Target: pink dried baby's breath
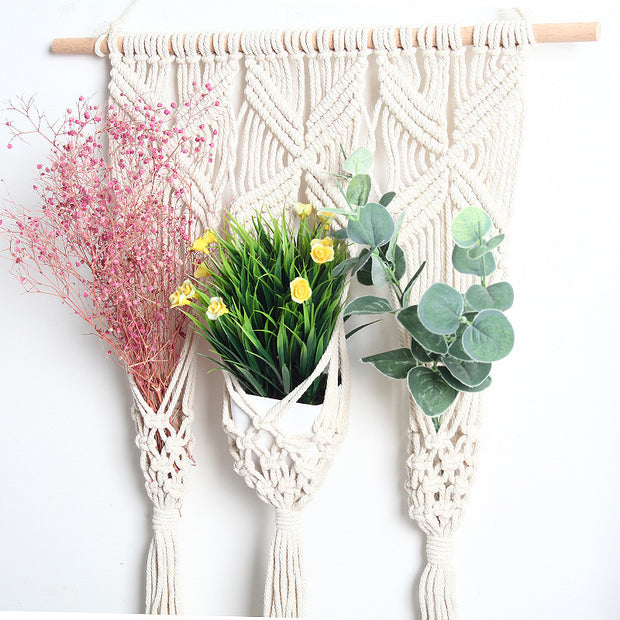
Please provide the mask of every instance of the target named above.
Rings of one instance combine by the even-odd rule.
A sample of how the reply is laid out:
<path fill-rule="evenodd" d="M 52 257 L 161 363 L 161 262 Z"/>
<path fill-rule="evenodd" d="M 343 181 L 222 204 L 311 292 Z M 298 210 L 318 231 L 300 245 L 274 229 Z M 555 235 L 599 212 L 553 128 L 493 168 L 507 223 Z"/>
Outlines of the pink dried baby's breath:
<path fill-rule="evenodd" d="M 65 117 L 59 124 L 49 124 L 30 99 L 8 109 L 28 124 L 27 130 L 17 130 L 12 123 L 8 126 L 14 137 L 22 138 L 33 132 L 50 143 L 49 162 L 38 165 L 36 190 L 42 207 L 32 212 L 10 200 L 0 211 L 0 232 L 7 242 L 14 272 L 27 290 L 49 293 L 57 296 L 90 324 L 98 335 L 129 369 L 150 406 L 157 410 L 178 361 L 187 324 L 183 313 L 169 310 L 169 295 L 191 270 L 184 251 L 192 234 L 193 219 L 187 207 L 191 201 L 191 185 L 182 173 L 179 158 L 183 152 L 182 127 L 170 126 L 170 110 L 159 104 L 147 111 L 148 123 L 133 119 L 134 109 L 110 104 L 106 121 L 88 111 L 94 109 L 81 97 L 74 113 L 69 108 Z M 200 149 L 194 155 L 197 163 L 209 156 Z M 111 139 L 107 158 L 103 151 L 106 135 Z M 173 196 L 184 196 L 183 203 L 171 200 Z M 178 214 L 181 203 L 186 207 Z"/>

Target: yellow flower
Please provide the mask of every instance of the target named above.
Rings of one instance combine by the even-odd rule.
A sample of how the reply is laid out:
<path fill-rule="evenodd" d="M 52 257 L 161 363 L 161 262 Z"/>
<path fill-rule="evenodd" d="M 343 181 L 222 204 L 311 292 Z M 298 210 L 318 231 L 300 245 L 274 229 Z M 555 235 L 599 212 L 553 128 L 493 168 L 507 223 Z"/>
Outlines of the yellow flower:
<path fill-rule="evenodd" d="M 210 297 L 210 304 L 207 309 L 206 314 L 207 318 L 211 320 L 215 320 L 224 314 L 230 313 L 221 297 Z"/>
<path fill-rule="evenodd" d="M 318 264 L 323 264 L 332 261 L 334 257 L 333 241 L 329 237 L 324 239 L 313 239 L 311 242 L 311 257 L 314 262 Z"/>
<path fill-rule="evenodd" d="M 185 298 L 190 299 L 196 297 L 196 292 L 193 286 L 187 278 L 183 283 L 180 288 L 181 293 Z"/>
<path fill-rule="evenodd" d="M 203 262 L 197 266 L 194 273 L 194 277 L 197 278 L 201 278 L 209 276 L 211 273 L 207 266 L 205 262 Z"/>
<path fill-rule="evenodd" d="M 290 287 L 292 300 L 298 303 L 302 303 L 311 297 L 312 291 L 307 280 L 301 277 L 297 277 L 290 283 Z"/>
<path fill-rule="evenodd" d="M 317 215 L 321 223 L 325 224 L 329 224 L 333 218 L 333 214 L 325 211 L 320 211 Z"/>
<path fill-rule="evenodd" d="M 309 216 L 312 212 L 313 208 L 311 203 L 304 203 L 298 202 L 293 205 L 294 211 L 302 218 Z"/>
<path fill-rule="evenodd" d="M 173 308 L 177 307 L 181 305 L 179 302 L 180 296 L 180 289 L 178 288 L 170 295 L 169 299 L 171 304 L 171 308 Z"/>
<path fill-rule="evenodd" d="M 186 279 L 181 286 L 179 286 L 169 298 L 172 308 L 188 305 L 190 303 L 190 299 L 196 297 L 196 292 L 190 281 Z"/>
<path fill-rule="evenodd" d="M 311 248 L 313 248 L 317 245 L 322 245 L 328 247 L 333 247 L 333 239 L 330 237 L 326 237 L 321 239 L 316 238 L 311 240 Z"/>
<path fill-rule="evenodd" d="M 202 236 L 196 239 L 190 247 L 190 250 L 193 250 L 206 253 L 207 249 L 207 246 L 217 241 L 217 237 L 211 230 L 207 230 Z"/>

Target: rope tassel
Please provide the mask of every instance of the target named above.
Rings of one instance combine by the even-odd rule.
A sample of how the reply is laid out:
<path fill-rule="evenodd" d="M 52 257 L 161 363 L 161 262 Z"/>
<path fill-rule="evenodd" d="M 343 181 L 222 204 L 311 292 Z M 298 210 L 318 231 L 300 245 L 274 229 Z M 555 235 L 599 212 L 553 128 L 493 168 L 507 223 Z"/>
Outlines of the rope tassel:
<path fill-rule="evenodd" d="M 419 594 L 422 620 L 456 620 L 457 614 L 454 575 L 452 560 L 452 539 L 434 536 L 428 536 L 426 545 L 427 557 L 427 564 L 420 579 Z"/>
<path fill-rule="evenodd" d="M 148 553 L 146 571 L 146 614 L 181 614 L 182 610 L 177 590 L 177 524 L 179 520 L 179 512 L 175 509 L 161 510 L 155 507 L 153 518 L 153 536 Z"/>
<path fill-rule="evenodd" d="M 301 530 L 301 512 L 291 510 L 276 510 L 276 533 L 269 552 L 264 601 L 264 617 L 277 617 L 298 618 L 303 617 L 305 605 L 305 578 L 303 568 L 303 560 Z"/>
<path fill-rule="evenodd" d="M 129 378 L 134 400 L 132 410 L 137 432 L 136 443 L 140 453 L 140 465 L 144 475 L 146 492 L 153 506 L 153 536 L 147 556 L 145 610 L 146 614 L 182 614 L 177 572 L 178 552 L 177 532 L 183 497 L 188 485 L 186 478 L 192 463 L 190 451 L 193 440 L 191 433 L 195 371 L 195 339 L 191 337 L 186 339 L 176 368 L 159 408 L 155 411 L 148 405 L 130 374 Z"/>

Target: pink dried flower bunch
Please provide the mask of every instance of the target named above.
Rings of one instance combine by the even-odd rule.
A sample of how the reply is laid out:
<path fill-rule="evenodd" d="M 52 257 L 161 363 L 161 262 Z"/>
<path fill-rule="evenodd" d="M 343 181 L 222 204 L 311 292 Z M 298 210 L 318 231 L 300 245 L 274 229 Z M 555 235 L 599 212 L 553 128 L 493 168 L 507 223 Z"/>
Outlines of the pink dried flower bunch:
<path fill-rule="evenodd" d="M 157 411 L 180 355 L 187 317 L 169 309 L 169 295 L 190 267 L 185 250 L 192 236 L 191 182 L 181 170 L 182 160 L 196 166 L 205 158 L 212 159 L 213 137 L 204 130 L 190 139 L 183 127 L 175 123 L 178 106 L 148 105 L 142 101 L 121 106 L 110 104 L 104 121 L 98 108 L 80 97 L 75 112 L 68 108 L 63 120 L 51 125 L 29 99 L 7 109 L 27 123 L 27 130 L 18 130 L 11 122 L 12 138 L 8 146 L 32 133 L 45 138 L 51 147 L 47 163 L 38 164 L 38 179 L 34 186 L 39 198 L 37 210 L 29 210 L 8 198 L 0 216 L 0 232 L 6 238 L 15 273 L 27 290 L 55 294 L 93 327 L 96 333 L 127 367 L 149 405 Z M 108 156 L 104 144 L 110 144 Z"/>

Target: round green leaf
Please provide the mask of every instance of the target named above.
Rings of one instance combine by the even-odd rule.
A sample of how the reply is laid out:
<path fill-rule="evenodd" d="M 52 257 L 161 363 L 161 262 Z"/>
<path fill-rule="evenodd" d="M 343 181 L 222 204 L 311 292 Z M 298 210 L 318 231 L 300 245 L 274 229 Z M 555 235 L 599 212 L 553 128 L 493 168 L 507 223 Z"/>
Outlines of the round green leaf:
<path fill-rule="evenodd" d="M 469 258 L 467 249 L 462 248 L 455 244 L 452 256 L 452 263 L 456 270 L 463 274 L 480 276 L 492 274 L 496 268 L 496 264 L 493 255 L 490 253 L 484 254 L 481 258 L 475 259 Z"/>
<path fill-rule="evenodd" d="M 477 315 L 472 324 L 465 330 L 462 340 L 463 348 L 475 361 L 488 362 L 494 362 L 508 355 L 514 346 L 514 331 L 508 319 L 499 310 L 489 309 L 482 311 Z"/>
<path fill-rule="evenodd" d="M 457 397 L 458 392 L 444 381 L 440 374 L 426 367 L 422 366 L 410 370 L 407 376 L 408 387 L 415 401 L 425 414 L 430 417 L 437 417 L 447 410 Z"/>
<path fill-rule="evenodd" d="M 347 188 L 346 197 L 348 202 L 352 205 L 363 206 L 367 203 L 371 188 L 371 179 L 369 175 L 365 174 L 358 174 L 351 179 Z"/>
<path fill-rule="evenodd" d="M 373 154 L 367 147 L 360 147 L 347 158 L 343 164 L 343 169 L 350 174 L 355 175 L 365 173 L 369 171 L 373 162 Z"/>
<path fill-rule="evenodd" d="M 397 320 L 401 323 L 413 338 L 428 351 L 435 353 L 444 354 L 448 352 L 448 346 L 444 337 L 433 333 L 426 329 L 418 317 L 418 306 L 410 306 L 399 311 L 396 315 Z"/>
<path fill-rule="evenodd" d="M 404 379 L 407 375 L 409 371 L 417 366 L 417 362 L 409 349 L 405 348 L 389 351 L 363 358 L 362 362 L 371 364 L 383 374 L 391 378 L 398 379 Z"/>
<path fill-rule="evenodd" d="M 486 309 L 508 310 L 512 305 L 514 298 L 514 292 L 511 285 L 507 282 L 499 282 L 486 287 L 479 285 L 472 285 L 466 293 L 467 302 L 476 310 L 480 311 Z"/>
<path fill-rule="evenodd" d="M 442 357 L 442 361 L 452 376 L 462 383 L 470 387 L 475 387 L 484 381 L 488 377 L 493 364 L 480 362 L 459 360 L 448 355 Z"/>
<path fill-rule="evenodd" d="M 419 319 L 426 328 L 433 333 L 443 335 L 452 334 L 456 332 L 460 324 L 460 318 L 464 308 L 464 303 L 461 295 L 455 288 L 443 283 L 435 283 L 424 294 L 419 302 L 418 311 Z"/>
<path fill-rule="evenodd" d="M 388 243 L 392 235 L 394 228 L 394 223 L 391 216 L 384 207 L 377 203 L 370 203 L 359 209 L 359 219 L 355 220 L 349 220 L 347 231 L 350 239 L 356 243 L 369 245 L 375 247 Z"/>
<path fill-rule="evenodd" d="M 466 207 L 454 219 L 452 225 L 452 234 L 455 241 L 460 248 L 470 248 L 483 239 L 484 236 L 491 230 L 492 222 L 487 213 L 481 209 L 476 207 Z"/>
<path fill-rule="evenodd" d="M 490 386 L 492 381 L 490 376 L 477 386 L 472 387 L 464 384 L 454 378 L 445 366 L 438 366 L 438 370 L 444 380 L 449 385 L 458 391 L 467 392 L 478 392 L 482 391 Z"/>

